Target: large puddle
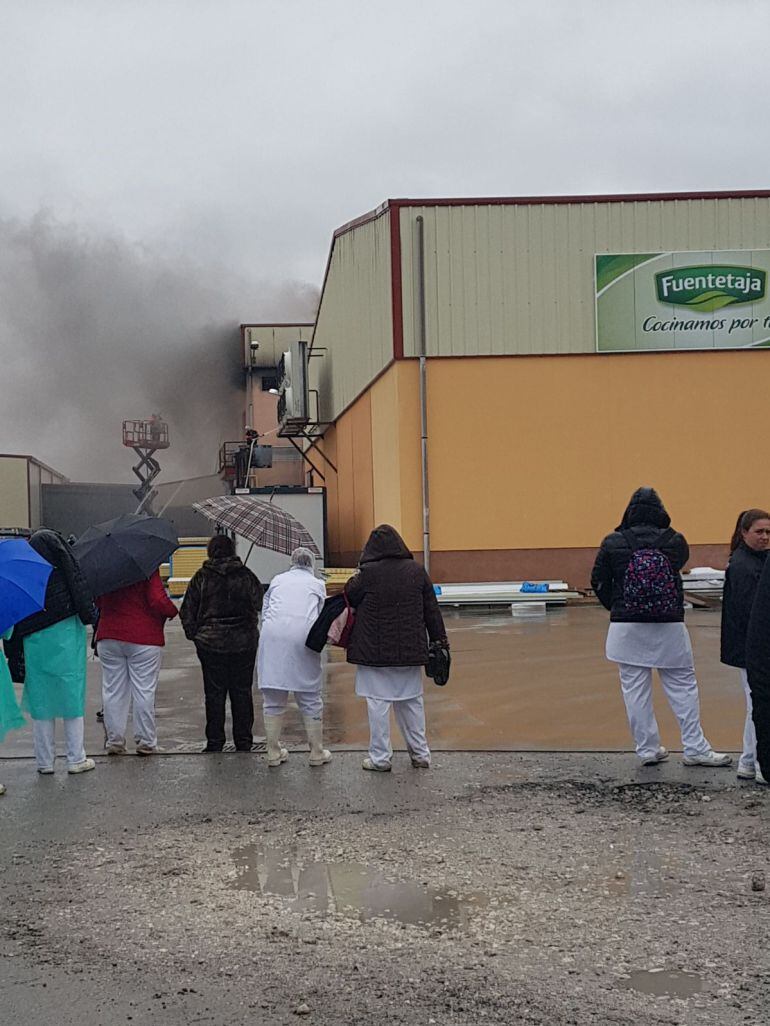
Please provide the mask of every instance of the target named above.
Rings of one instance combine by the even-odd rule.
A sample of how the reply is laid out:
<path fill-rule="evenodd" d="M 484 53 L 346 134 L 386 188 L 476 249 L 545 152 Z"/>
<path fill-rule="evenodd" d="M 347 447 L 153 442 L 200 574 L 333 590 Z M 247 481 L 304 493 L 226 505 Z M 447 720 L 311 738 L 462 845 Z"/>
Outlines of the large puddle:
<path fill-rule="evenodd" d="M 237 874 L 230 887 L 268 895 L 276 895 L 286 899 L 288 908 L 294 911 L 336 912 L 361 919 L 379 917 L 403 923 L 443 929 L 455 929 L 467 923 L 477 911 L 489 904 L 488 897 L 479 893 L 459 895 L 455 890 L 433 887 L 416 881 L 402 880 L 385 874 L 363 863 L 318 861 L 295 850 L 289 853 L 257 844 L 250 844 L 235 850 L 232 855 Z"/>
<path fill-rule="evenodd" d="M 625 983 L 626 987 L 649 995 L 688 998 L 693 996 L 701 991 L 702 985 L 700 977 L 695 973 L 683 970 L 671 970 L 655 969 L 633 971 Z"/>

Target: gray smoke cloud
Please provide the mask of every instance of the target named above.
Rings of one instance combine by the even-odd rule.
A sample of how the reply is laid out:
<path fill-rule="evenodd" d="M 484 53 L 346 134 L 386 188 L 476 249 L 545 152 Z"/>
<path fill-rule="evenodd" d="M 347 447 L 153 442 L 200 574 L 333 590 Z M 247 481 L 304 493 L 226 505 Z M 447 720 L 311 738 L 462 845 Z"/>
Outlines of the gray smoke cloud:
<path fill-rule="evenodd" d="M 238 435 L 241 423 L 242 362 L 238 326 L 241 321 L 313 320 L 318 300 L 318 289 L 301 282 L 250 281 L 219 266 L 192 259 L 179 260 L 95 229 L 61 222 L 46 212 L 26 222 L 0 218 L 0 398 L 0 451 L 29 453 L 75 480 L 135 482 L 130 468 L 136 456 L 120 442 L 122 420 L 144 418 L 157 411 L 170 423 L 171 447 L 161 458 L 164 480 L 214 472 L 219 444 Z"/>

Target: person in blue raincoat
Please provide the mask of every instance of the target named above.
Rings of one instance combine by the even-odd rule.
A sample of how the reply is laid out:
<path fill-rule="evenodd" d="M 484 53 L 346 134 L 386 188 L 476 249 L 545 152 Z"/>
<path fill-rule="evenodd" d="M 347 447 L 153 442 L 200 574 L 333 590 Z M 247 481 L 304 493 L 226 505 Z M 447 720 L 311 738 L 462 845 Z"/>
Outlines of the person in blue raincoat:
<path fill-rule="evenodd" d="M 0 651 L 0 742 L 2 742 L 9 731 L 22 727 L 25 722 L 24 718 L 19 709 L 17 702 L 9 669 L 4 655 Z M 6 790 L 5 786 L 0 783 L 0 795 L 4 794 Z M 1 637 L 5 639 L 10 638 L 11 634 L 10 630 Z"/>
<path fill-rule="evenodd" d="M 84 723 L 87 649 L 86 626 L 94 622 L 96 613 L 88 584 L 69 546 L 57 532 L 41 528 L 30 537 L 30 546 L 54 567 L 47 586 L 44 610 L 28 617 L 16 625 L 11 642 L 18 655 L 23 653 L 23 682 L 22 708 L 29 713 L 33 721 L 33 737 L 38 773 L 52 775 L 56 756 L 55 723 L 58 718 L 63 720 L 68 773 L 81 773 L 95 768 L 94 761 L 86 757 L 84 746 Z M 19 640 L 24 648 L 19 653 Z"/>

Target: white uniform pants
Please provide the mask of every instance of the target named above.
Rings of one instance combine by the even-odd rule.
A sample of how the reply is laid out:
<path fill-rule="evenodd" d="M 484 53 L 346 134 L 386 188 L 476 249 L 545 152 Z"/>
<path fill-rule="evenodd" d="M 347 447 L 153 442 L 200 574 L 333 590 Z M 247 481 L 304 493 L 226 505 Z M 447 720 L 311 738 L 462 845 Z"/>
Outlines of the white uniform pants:
<path fill-rule="evenodd" d="M 113 640 L 98 641 L 98 655 L 101 662 L 103 675 L 102 688 L 104 722 L 108 744 L 124 745 L 130 705 L 133 698 L 133 724 L 135 740 L 156 748 L 157 740 L 155 720 L 155 697 L 161 662 L 162 650 L 160 646 L 142 645 Z"/>
<path fill-rule="evenodd" d="M 643 760 L 654 756 L 661 745 L 659 731 L 652 704 L 652 668 L 618 663 L 622 691 L 628 718 L 638 756 Z M 698 687 L 693 667 L 658 668 L 658 672 L 665 694 L 679 724 L 684 754 L 690 757 L 710 751 L 710 746 L 703 733 L 700 722 Z"/>
<path fill-rule="evenodd" d="M 322 719 L 323 707 L 323 701 L 320 691 L 293 691 L 295 701 L 302 715 L 317 720 Z M 285 690 L 261 688 L 263 700 L 263 716 L 280 716 L 285 712 L 290 692 Z"/>
<path fill-rule="evenodd" d="M 431 754 L 427 741 L 423 695 L 408 699 L 392 701 L 376 698 L 367 698 L 370 733 L 369 757 L 375 765 L 390 763 L 393 753 L 390 741 L 390 711 L 392 706 L 397 724 L 406 744 L 408 750 L 412 756 L 430 761 Z"/>
<path fill-rule="evenodd" d="M 37 720 L 33 719 L 33 736 L 35 755 L 38 769 L 53 770 L 56 757 L 55 728 L 56 720 L 52 719 Z M 61 720 L 64 726 L 64 733 L 67 764 L 71 767 L 84 761 L 86 757 L 84 746 L 84 718 L 81 716 L 73 718 L 65 718 Z"/>
<path fill-rule="evenodd" d="M 756 732 L 752 716 L 753 706 L 751 692 L 749 687 L 746 669 L 740 669 L 740 676 L 745 695 L 747 712 L 744 728 L 743 741 L 743 749 L 739 764 L 745 767 L 756 767 Z"/>

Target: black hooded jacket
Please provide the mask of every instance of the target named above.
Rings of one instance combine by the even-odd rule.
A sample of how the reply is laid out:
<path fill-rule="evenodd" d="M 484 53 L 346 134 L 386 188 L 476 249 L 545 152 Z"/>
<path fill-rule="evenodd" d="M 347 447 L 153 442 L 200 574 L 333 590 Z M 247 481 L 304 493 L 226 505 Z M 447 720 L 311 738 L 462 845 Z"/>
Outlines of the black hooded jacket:
<path fill-rule="evenodd" d="M 12 679 L 18 683 L 23 683 L 25 678 L 23 638 L 76 615 L 87 625 L 96 622 L 97 614 L 89 586 L 69 545 L 59 533 L 41 527 L 30 537 L 29 543 L 34 550 L 54 567 L 47 584 L 44 609 L 29 616 L 15 625 L 11 638 L 3 643 Z"/>
<path fill-rule="evenodd" d="M 679 573 L 689 558 L 689 548 L 684 536 L 670 529 L 670 518 L 655 490 L 651 488 L 640 488 L 633 494 L 619 527 L 604 539 L 598 552 L 591 576 L 592 589 L 610 614 L 612 622 L 680 622 L 684 620 L 683 590 Z M 634 551 L 624 535 L 624 531 L 630 531 L 639 546 L 659 549 L 668 559 L 675 574 L 679 601 L 677 612 L 666 615 L 633 614 L 626 610 L 623 600 L 623 578 Z"/>
<path fill-rule="evenodd" d="M 388 525 L 381 525 L 372 532 L 363 551 L 358 572 L 347 584 L 345 589 L 351 604 L 356 609 L 356 619 L 347 650 L 347 662 L 369 666 L 401 666 L 428 665 L 428 640 L 446 640 L 445 628 L 432 583 L 424 569 L 416 563 L 397 531 Z"/>
<path fill-rule="evenodd" d="M 730 557 L 724 582 L 721 628 L 721 661 L 729 666 L 746 669 L 746 639 L 750 617 L 759 581 L 768 555 L 767 551 L 755 551 L 741 542 Z"/>
<path fill-rule="evenodd" d="M 238 556 L 206 560 L 190 581 L 180 611 L 180 617 L 186 637 L 204 651 L 220 653 L 256 651 L 259 636 L 258 619 L 262 606 L 263 592 L 259 579 L 243 563 Z"/>
<path fill-rule="evenodd" d="M 32 548 L 54 567 L 47 584 L 44 609 L 26 618 L 15 626 L 13 636 L 16 641 L 77 614 L 83 624 L 88 625 L 95 622 L 97 615 L 90 589 L 71 548 L 59 533 L 43 528 L 34 532 L 28 541 Z"/>

